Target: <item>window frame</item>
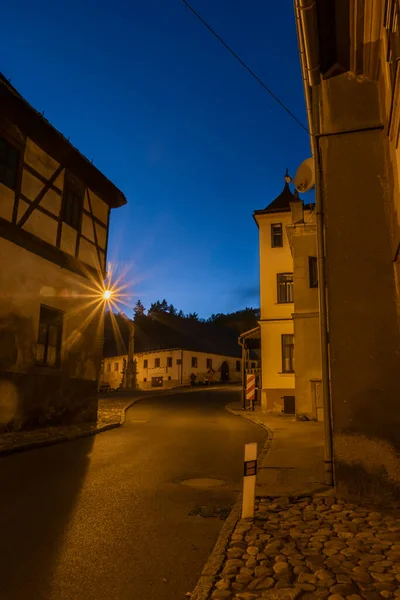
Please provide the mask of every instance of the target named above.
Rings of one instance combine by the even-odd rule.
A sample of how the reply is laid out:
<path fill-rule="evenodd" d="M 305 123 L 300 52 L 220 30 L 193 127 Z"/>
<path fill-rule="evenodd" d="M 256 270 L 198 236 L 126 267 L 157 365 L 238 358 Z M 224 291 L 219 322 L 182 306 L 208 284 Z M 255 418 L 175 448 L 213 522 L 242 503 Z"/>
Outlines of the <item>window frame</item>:
<path fill-rule="evenodd" d="M 58 309 L 41 304 L 39 312 L 39 323 L 36 350 L 35 363 L 40 366 L 55 369 L 60 368 L 61 364 L 62 337 L 63 333 L 64 317 L 64 312 Z M 50 334 L 50 327 L 57 327 L 57 340 L 55 345 L 51 345 L 49 342 Z M 49 345 L 55 347 L 55 359 L 54 364 L 48 364 Z M 46 326 L 44 343 L 40 342 L 42 332 L 41 329 L 42 324 Z M 39 361 L 38 356 L 38 346 L 43 346 L 43 359 Z"/>
<path fill-rule="evenodd" d="M 309 276 L 309 287 L 313 289 L 318 288 L 318 266 L 317 257 L 313 256 L 309 256 L 308 258 Z"/>
<path fill-rule="evenodd" d="M 1 152 L 0 155 L 0 183 L 12 191 L 16 192 L 19 187 L 20 180 L 21 176 L 21 162 L 22 152 L 20 147 L 16 144 L 12 143 L 8 137 L 6 137 L 1 131 L 0 138 L 0 146 L 3 141 L 6 149 L 5 156 L 7 159 L 11 154 L 15 154 L 15 160 L 12 185 L 6 184 L 6 177 L 3 179 L 1 179 L 1 167 L 2 163 L 1 158 Z M 7 171 L 7 165 L 9 169 L 10 167 L 9 163 L 8 166 L 6 159 L 3 164 L 5 164 L 4 173 Z"/>
<path fill-rule="evenodd" d="M 191 368 L 198 368 L 198 357 L 194 356 L 192 356 L 191 359 Z"/>
<path fill-rule="evenodd" d="M 274 248 L 283 247 L 283 224 L 281 223 L 271 223 L 270 227 L 271 235 L 271 248 Z M 278 227 L 280 231 L 278 233 L 274 232 L 274 227 L 276 228 Z M 276 238 L 277 236 L 280 240 L 280 243 L 276 243 L 275 237 Z"/>
<path fill-rule="evenodd" d="M 282 373 L 295 373 L 294 366 L 294 334 L 288 333 L 286 334 L 281 334 L 281 349 L 282 369 Z M 285 348 L 291 348 L 292 350 L 289 357 L 288 357 L 291 369 L 286 369 L 285 366 L 286 359 L 285 352 Z M 291 338 L 292 343 L 285 343 L 285 338 L 289 337 Z"/>
<path fill-rule="evenodd" d="M 290 304 L 294 303 L 294 281 L 293 272 L 285 272 L 283 273 L 277 273 L 277 304 Z M 281 295 L 282 286 L 285 291 L 284 295 L 286 299 L 284 300 L 280 299 L 284 296 Z M 292 280 L 285 280 L 283 279 L 281 280 L 279 279 L 290 275 Z"/>
<path fill-rule="evenodd" d="M 84 206 L 85 187 L 77 181 L 70 175 L 66 172 L 64 181 L 63 194 L 61 212 L 61 219 L 64 224 L 66 224 L 79 233 L 81 232 Z M 73 206 L 69 203 L 67 198 L 69 194 L 73 196 L 74 200 L 78 199 L 80 205 L 77 214 L 74 216 L 74 210 L 69 207 Z M 71 214 L 67 213 L 71 209 Z"/>

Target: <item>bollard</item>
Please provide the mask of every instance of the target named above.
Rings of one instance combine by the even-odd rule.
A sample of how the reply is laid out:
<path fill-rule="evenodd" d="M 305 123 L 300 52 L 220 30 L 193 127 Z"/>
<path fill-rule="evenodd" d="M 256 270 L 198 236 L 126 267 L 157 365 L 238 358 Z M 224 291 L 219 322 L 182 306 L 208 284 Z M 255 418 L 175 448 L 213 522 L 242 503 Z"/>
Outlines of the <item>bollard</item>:
<path fill-rule="evenodd" d="M 255 496 L 256 477 L 257 469 L 257 443 L 250 443 L 245 444 L 244 461 L 243 499 L 242 508 L 242 518 L 254 518 Z"/>

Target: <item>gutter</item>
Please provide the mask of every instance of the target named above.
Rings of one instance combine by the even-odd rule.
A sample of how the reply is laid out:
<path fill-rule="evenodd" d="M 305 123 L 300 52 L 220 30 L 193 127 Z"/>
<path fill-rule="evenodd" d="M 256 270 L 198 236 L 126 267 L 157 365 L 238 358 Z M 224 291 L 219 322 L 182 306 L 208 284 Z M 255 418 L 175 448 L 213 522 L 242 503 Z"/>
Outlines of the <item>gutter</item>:
<path fill-rule="evenodd" d="M 327 313 L 326 268 L 324 223 L 322 190 L 322 172 L 318 138 L 316 134 L 319 130 L 318 99 L 320 78 L 317 27 L 317 17 L 315 0 L 294 0 L 294 4 L 302 73 L 306 104 L 312 154 L 315 162 L 315 173 L 317 244 L 317 260 L 319 285 L 318 289 L 320 321 L 322 392 L 324 409 L 325 449 L 325 484 L 334 486 L 333 469 L 333 450 L 330 375 L 328 322 Z"/>

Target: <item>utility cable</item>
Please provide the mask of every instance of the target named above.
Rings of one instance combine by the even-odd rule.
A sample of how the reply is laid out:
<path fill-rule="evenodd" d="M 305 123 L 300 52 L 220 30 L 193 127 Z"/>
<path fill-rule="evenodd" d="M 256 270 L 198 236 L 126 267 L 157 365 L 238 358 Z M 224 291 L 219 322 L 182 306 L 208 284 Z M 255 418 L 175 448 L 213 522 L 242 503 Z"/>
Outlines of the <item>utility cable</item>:
<path fill-rule="evenodd" d="M 232 55 L 250 74 L 272 97 L 290 116 L 291 118 L 295 120 L 298 125 L 309 134 L 308 128 L 304 125 L 284 103 L 274 94 L 271 90 L 248 66 L 217 33 L 194 9 L 186 0 L 181 0 L 187 7 L 197 18 L 218 40 Z"/>

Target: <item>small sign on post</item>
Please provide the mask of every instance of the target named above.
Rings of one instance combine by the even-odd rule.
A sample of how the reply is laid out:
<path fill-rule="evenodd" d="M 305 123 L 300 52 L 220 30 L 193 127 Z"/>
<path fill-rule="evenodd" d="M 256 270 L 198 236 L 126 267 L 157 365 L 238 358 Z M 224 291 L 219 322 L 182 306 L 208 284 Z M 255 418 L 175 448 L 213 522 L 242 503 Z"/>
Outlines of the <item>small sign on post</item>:
<path fill-rule="evenodd" d="M 257 443 L 249 443 L 245 444 L 244 461 L 244 470 L 243 493 L 242 514 L 242 518 L 254 518 L 255 496 L 256 477 L 257 469 Z"/>
<path fill-rule="evenodd" d="M 254 402 L 255 398 L 256 382 L 256 378 L 255 374 L 248 374 L 246 377 L 246 404 L 248 403 L 251 408 L 252 406 L 252 402 Z"/>

